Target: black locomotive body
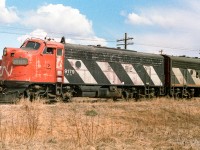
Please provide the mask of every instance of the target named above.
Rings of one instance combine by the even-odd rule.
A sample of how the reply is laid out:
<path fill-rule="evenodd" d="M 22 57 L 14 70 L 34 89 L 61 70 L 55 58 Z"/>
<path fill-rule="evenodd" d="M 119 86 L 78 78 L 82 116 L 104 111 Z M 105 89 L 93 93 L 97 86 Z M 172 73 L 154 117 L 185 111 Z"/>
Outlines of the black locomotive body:
<path fill-rule="evenodd" d="M 164 56 L 165 58 L 165 83 L 166 83 L 165 87 L 169 95 L 175 97 L 188 97 L 188 98 L 196 96 L 200 96 L 200 59 L 198 58 L 193 58 L 182 56 L 179 57 L 175 56 Z"/>
<path fill-rule="evenodd" d="M 103 97 L 112 97 L 116 98 L 120 97 L 129 98 L 136 97 L 134 98 L 145 97 L 151 97 L 164 94 L 164 58 L 160 55 L 151 54 L 145 53 L 141 53 L 134 51 L 118 49 L 104 47 L 92 46 L 85 46 L 70 44 L 66 44 L 65 47 L 64 65 L 65 70 L 64 79 L 65 77 L 64 84 L 73 85 L 77 87 L 76 89 L 77 93 L 73 96 Z"/>

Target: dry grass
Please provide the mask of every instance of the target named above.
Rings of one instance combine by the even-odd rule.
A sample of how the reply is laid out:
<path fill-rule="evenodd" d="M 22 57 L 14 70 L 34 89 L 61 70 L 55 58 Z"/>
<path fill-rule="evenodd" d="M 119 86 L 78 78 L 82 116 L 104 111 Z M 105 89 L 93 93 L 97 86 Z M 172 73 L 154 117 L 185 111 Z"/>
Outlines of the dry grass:
<path fill-rule="evenodd" d="M 40 100 L 31 103 L 25 100 L 15 105 L 0 105 L 0 149 L 53 149 L 61 149 L 66 150 L 66 149 L 105 150 L 137 149 L 156 149 L 161 150 L 198 149 L 200 148 L 200 100 L 196 99 L 191 101 L 183 100 L 178 101 L 163 98 L 149 101 L 131 102 L 116 102 L 80 103 L 75 102 L 66 104 L 62 103 L 58 103 L 50 105 L 45 104 Z"/>

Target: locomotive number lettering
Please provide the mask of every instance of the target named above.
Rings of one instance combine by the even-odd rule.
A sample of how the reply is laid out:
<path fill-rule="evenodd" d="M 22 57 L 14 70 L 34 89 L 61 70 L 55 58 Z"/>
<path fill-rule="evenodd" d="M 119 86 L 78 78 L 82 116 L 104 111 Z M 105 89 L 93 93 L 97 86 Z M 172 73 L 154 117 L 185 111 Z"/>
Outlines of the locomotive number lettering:
<path fill-rule="evenodd" d="M 65 69 L 65 73 L 68 77 L 70 74 L 70 76 L 75 74 L 75 70 L 69 69 Z"/>
<path fill-rule="evenodd" d="M 51 67 L 49 63 L 48 65 L 47 63 L 46 68 L 50 69 Z"/>

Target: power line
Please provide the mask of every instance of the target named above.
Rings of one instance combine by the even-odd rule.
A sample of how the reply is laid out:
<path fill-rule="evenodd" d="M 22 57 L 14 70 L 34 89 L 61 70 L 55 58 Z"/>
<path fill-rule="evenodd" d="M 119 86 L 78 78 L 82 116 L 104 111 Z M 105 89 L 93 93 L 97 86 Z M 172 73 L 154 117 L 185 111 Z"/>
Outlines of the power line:
<path fill-rule="evenodd" d="M 191 51 L 200 51 L 196 49 L 183 48 L 179 47 L 180 48 L 176 47 L 163 46 L 159 45 L 149 44 L 145 43 L 147 44 L 139 43 L 134 43 L 135 45 L 139 45 L 151 47 L 154 47 L 167 49 L 178 50 Z"/>
<path fill-rule="evenodd" d="M 0 26 L 0 33 L 5 34 L 22 35 L 28 34 L 26 32 L 26 31 L 30 31 L 34 29 L 28 28 L 24 28 L 9 26 Z M 179 48 L 175 47 L 165 46 L 157 45 L 153 44 L 141 43 L 134 42 L 134 45 L 140 45 L 150 47 L 155 47 L 165 49 L 179 50 L 190 51 L 200 51 L 199 49 L 182 48 L 178 47 Z M 68 33 L 64 35 L 66 35 L 69 36 L 67 37 L 73 40 L 88 41 L 98 41 L 112 43 L 116 42 L 115 40 L 94 39 L 90 38 L 84 38 L 76 37 L 78 36 L 72 33 Z M 127 35 L 125 32 L 125 38 L 123 39 L 117 40 L 117 42 L 124 42 L 125 43 L 117 44 L 118 45 L 124 45 L 124 48 L 127 49 L 127 45 L 133 45 L 133 43 L 128 43 L 128 40 L 133 40 L 132 36 L 131 38 L 127 37 Z M 63 35 L 63 33 L 49 32 L 48 33 L 48 34 L 59 35 Z M 1 31 L 1 27 L 6 28 L 13 29 L 9 31 L 5 31 L 5 28 L 4 31 Z M 16 31 L 13 31 L 14 30 Z"/>
<path fill-rule="evenodd" d="M 112 42 L 116 42 L 111 40 L 107 40 L 101 39 L 103 40 L 99 39 L 85 38 L 79 38 L 74 36 L 76 35 L 70 34 L 66 34 L 70 36 L 70 39 L 74 40 L 89 41 L 99 41 Z M 0 31 L 0 33 L 7 34 L 22 35 L 28 34 L 24 32 L 14 32 Z M 54 34 L 56 33 L 51 33 Z"/>

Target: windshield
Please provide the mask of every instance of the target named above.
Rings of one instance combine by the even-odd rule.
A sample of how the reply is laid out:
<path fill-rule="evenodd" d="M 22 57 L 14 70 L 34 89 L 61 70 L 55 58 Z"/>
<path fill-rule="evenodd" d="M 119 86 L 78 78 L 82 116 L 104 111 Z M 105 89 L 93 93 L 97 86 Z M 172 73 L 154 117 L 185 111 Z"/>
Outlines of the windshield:
<path fill-rule="evenodd" d="M 38 50 L 40 46 L 40 43 L 39 43 L 32 41 L 28 41 L 27 43 L 22 45 L 22 48 L 25 49 Z"/>

